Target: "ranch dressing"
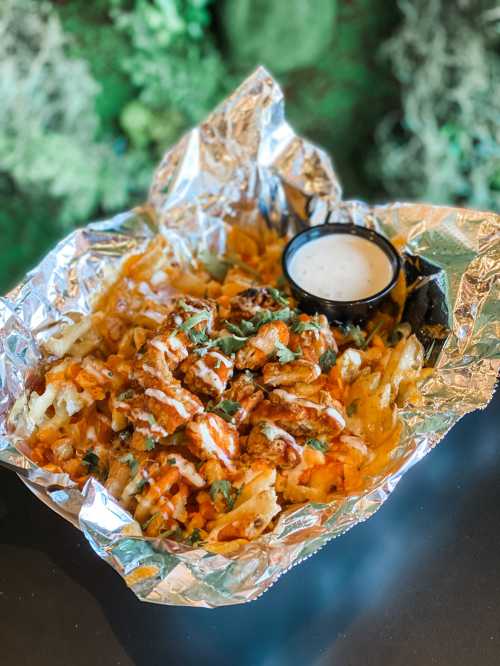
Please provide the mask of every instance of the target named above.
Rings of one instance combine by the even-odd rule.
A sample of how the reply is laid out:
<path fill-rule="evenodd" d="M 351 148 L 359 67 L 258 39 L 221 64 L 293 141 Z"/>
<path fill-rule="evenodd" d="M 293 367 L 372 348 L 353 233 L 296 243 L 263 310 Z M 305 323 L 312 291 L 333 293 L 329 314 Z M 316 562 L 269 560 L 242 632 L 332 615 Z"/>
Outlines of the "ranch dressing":
<path fill-rule="evenodd" d="M 385 288 L 391 280 L 394 274 L 390 259 L 376 244 L 362 237 L 350 234 L 331 234 L 313 240 L 301 246 L 291 258 L 288 268 L 291 278 L 307 292 L 323 298 L 338 301 L 353 301 L 370 297 Z"/>

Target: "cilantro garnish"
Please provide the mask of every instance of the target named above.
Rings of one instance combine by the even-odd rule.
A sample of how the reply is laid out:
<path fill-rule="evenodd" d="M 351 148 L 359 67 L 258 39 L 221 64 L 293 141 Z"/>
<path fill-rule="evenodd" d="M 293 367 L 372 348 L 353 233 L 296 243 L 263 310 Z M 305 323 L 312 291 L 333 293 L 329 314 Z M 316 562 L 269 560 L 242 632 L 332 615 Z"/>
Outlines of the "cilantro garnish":
<path fill-rule="evenodd" d="M 129 452 L 121 457 L 119 460 L 120 462 L 128 464 L 129 467 L 131 472 L 131 475 L 134 476 L 137 472 L 139 465 L 138 461 L 135 458 L 133 454 Z"/>
<path fill-rule="evenodd" d="M 267 287 L 267 291 L 276 303 L 283 306 L 288 306 L 289 301 L 288 300 L 278 289 L 271 287 Z"/>
<path fill-rule="evenodd" d="M 203 321 L 208 321 L 210 318 L 210 313 L 207 311 L 200 311 L 187 318 L 179 328 L 183 331 L 187 332 L 195 326 Z"/>
<path fill-rule="evenodd" d="M 226 354 L 229 355 L 236 352 L 242 348 L 246 344 L 247 338 L 243 338 L 235 336 L 226 336 L 216 340 L 215 344 Z"/>
<path fill-rule="evenodd" d="M 155 440 L 150 436 L 148 434 L 145 439 L 145 450 L 149 451 L 154 449 L 156 444 Z"/>
<path fill-rule="evenodd" d="M 147 416 L 148 423 L 152 426 L 156 424 L 156 419 L 152 413 L 148 413 Z"/>
<path fill-rule="evenodd" d="M 280 275 L 276 281 L 276 285 L 278 289 L 282 290 L 283 289 L 287 286 L 287 281 L 284 275 Z"/>
<path fill-rule="evenodd" d="M 343 334 L 348 338 L 359 348 L 363 348 L 365 344 L 365 338 L 362 330 L 358 325 L 350 324 L 344 324 L 340 327 Z"/>
<path fill-rule="evenodd" d="M 235 500 L 232 495 L 232 487 L 231 483 L 227 480 L 220 480 L 212 483 L 210 489 L 210 493 L 211 499 L 215 502 L 218 494 L 222 495 L 223 499 L 224 499 L 228 509 L 232 510 Z"/>
<path fill-rule="evenodd" d="M 279 341 L 276 344 L 276 354 L 280 363 L 283 364 L 291 362 L 295 360 L 301 356 L 302 352 L 300 348 L 295 352 L 291 350 Z"/>
<path fill-rule="evenodd" d="M 143 478 L 140 478 L 136 484 L 136 490 L 135 492 L 136 494 L 142 491 L 144 487 L 148 482 L 146 478 L 142 477 Z"/>
<path fill-rule="evenodd" d="M 410 329 L 409 325 L 404 323 L 399 323 L 401 324 L 396 325 L 388 337 L 388 345 L 395 345 L 409 333 L 411 329 Z"/>
<path fill-rule="evenodd" d="M 195 546 L 200 544 L 202 540 L 200 530 L 199 528 L 195 528 L 192 533 L 188 536 L 187 542 L 191 545 Z"/>
<path fill-rule="evenodd" d="M 187 334 L 189 339 L 195 344 L 202 344 L 206 343 L 209 339 L 206 332 L 206 328 L 201 329 L 203 330 L 197 331 L 193 329 L 190 329 Z"/>
<path fill-rule="evenodd" d="M 324 352 L 321 355 L 319 359 L 319 364 L 321 369 L 324 373 L 328 373 L 335 364 L 336 362 L 337 354 L 333 349 L 329 348 Z"/>
<path fill-rule="evenodd" d="M 166 530 L 163 531 L 159 533 L 158 537 L 161 538 L 170 538 L 170 537 L 177 541 L 181 539 L 182 537 L 182 531 L 181 529 L 178 525 L 177 527 Z"/>
<path fill-rule="evenodd" d="M 196 308 L 188 304 L 182 298 L 177 301 L 177 305 L 183 310 L 186 312 L 196 312 Z"/>
<path fill-rule="evenodd" d="M 242 320 L 239 324 L 235 324 L 226 320 L 225 323 L 226 328 L 232 333 L 236 335 L 241 337 L 245 337 L 251 335 L 255 332 L 255 325 L 250 321 L 246 320 Z"/>
<path fill-rule="evenodd" d="M 215 413 L 228 422 L 232 422 L 234 415 L 238 412 L 242 405 L 239 402 L 225 399 L 222 400 L 209 410 Z"/>
<path fill-rule="evenodd" d="M 382 321 L 379 321 L 372 330 L 364 341 L 363 348 L 367 348 L 369 343 L 381 327 L 383 323 Z"/>
<path fill-rule="evenodd" d="M 349 404 L 346 409 L 346 413 L 348 417 L 350 417 L 354 415 L 357 411 L 357 400 L 355 400 Z"/>
<path fill-rule="evenodd" d="M 135 392 L 131 389 L 127 389 L 121 393 L 117 396 L 118 400 L 128 400 L 132 398 Z"/>
<path fill-rule="evenodd" d="M 167 458 L 167 464 L 171 465 L 175 465 L 176 463 L 176 459 L 174 458 Z"/>
<path fill-rule="evenodd" d="M 325 453 L 328 449 L 328 445 L 324 442 L 315 438 L 309 438 L 306 442 L 306 446 L 308 446 L 323 453 Z"/>
<path fill-rule="evenodd" d="M 159 511 L 154 513 L 141 525 L 142 529 L 142 530 L 146 530 L 148 527 L 157 516 L 161 515 L 161 511 L 160 513 Z"/>
<path fill-rule="evenodd" d="M 237 257 L 231 255 L 227 255 L 224 257 L 220 257 L 207 251 L 199 253 L 198 257 L 203 264 L 208 273 L 218 282 L 222 282 L 225 278 L 228 271 L 231 266 L 237 266 L 246 272 L 260 279 L 259 273 L 245 262 Z"/>
<path fill-rule="evenodd" d="M 273 424 L 269 422 L 264 422 L 260 424 L 260 429 L 266 438 L 270 440 L 274 440 L 279 433 L 278 428 Z"/>
<path fill-rule="evenodd" d="M 316 331 L 321 330 L 321 324 L 315 320 L 307 321 L 296 320 L 291 327 L 293 332 L 298 334 L 302 333 L 306 331 Z"/>
<path fill-rule="evenodd" d="M 99 458 L 97 454 L 91 450 L 89 450 L 82 459 L 82 463 L 87 466 L 89 473 L 97 472 L 99 468 Z"/>
<path fill-rule="evenodd" d="M 206 270 L 212 278 L 219 282 L 223 282 L 229 269 L 230 265 L 228 262 L 221 259 L 208 251 L 204 251 L 199 253 L 198 257 L 203 264 Z"/>

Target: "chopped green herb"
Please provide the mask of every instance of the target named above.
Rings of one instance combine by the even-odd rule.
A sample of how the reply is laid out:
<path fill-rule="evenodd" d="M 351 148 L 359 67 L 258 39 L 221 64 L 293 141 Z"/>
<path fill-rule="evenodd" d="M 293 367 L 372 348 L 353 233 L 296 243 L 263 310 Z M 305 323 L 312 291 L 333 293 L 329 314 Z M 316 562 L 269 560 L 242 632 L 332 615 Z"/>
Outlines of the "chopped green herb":
<path fill-rule="evenodd" d="M 363 348 L 365 344 L 365 338 L 363 332 L 358 325 L 348 324 L 344 324 L 340 327 L 343 334 L 353 342 L 355 346 L 359 348 Z"/>
<path fill-rule="evenodd" d="M 315 438 L 311 438 L 306 441 L 306 445 L 323 453 L 327 451 L 328 449 L 328 445 L 324 442 Z"/>
<path fill-rule="evenodd" d="M 267 287 L 267 292 L 270 294 L 274 301 L 280 305 L 284 306 L 288 306 L 289 302 L 288 300 L 279 290 L 272 287 Z"/>
<path fill-rule="evenodd" d="M 324 352 L 320 355 L 319 362 L 321 369 L 324 373 L 328 373 L 331 369 L 336 363 L 337 355 L 333 349 L 329 348 Z"/>
<path fill-rule="evenodd" d="M 240 402 L 224 399 L 211 408 L 210 410 L 218 415 L 228 422 L 232 422 L 232 417 L 238 412 L 241 407 Z"/>
<path fill-rule="evenodd" d="M 276 436 L 280 434 L 280 430 L 272 423 L 268 422 L 264 422 L 260 424 L 260 429 L 266 438 L 272 441 L 276 438 Z"/>
<path fill-rule="evenodd" d="M 206 332 L 206 328 L 201 329 L 203 330 L 197 331 L 193 329 L 190 329 L 187 334 L 189 338 L 193 344 L 202 344 L 206 343 L 209 339 Z"/>
<path fill-rule="evenodd" d="M 167 464 L 171 465 L 175 465 L 176 463 L 176 459 L 174 458 L 168 458 L 167 460 Z"/>
<path fill-rule="evenodd" d="M 259 279 L 261 277 L 258 271 L 256 270 L 247 263 L 239 258 L 233 255 L 227 255 L 225 260 L 228 264 L 236 266 L 240 268 L 251 275 Z"/>
<path fill-rule="evenodd" d="M 372 330 L 364 341 L 363 348 L 367 348 L 369 343 L 381 327 L 383 323 L 382 321 L 379 321 Z"/>
<path fill-rule="evenodd" d="M 236 352 L 244 346 L 247 342 L 247 338 L 243 338 L 235 336 L 227 336 L 217 339 L 216 344 L 225 354 L 229 355 Z"/>
<path fill-rule="evenodd" d="M 127 389 L 118 395 L 118 400 L 122 401 L 131 399 L 134 395 L 134 391 L 131 389 Z"/>
<path fill-rule="evenodd" d="M 185 443 L 185 430 L 183 429 L 179 429 L 168 437 L 167 444 L 170 446 L 177 446 L 181 445 Z"/>
<path fill-rule="evenodd" d="M 283 364 L 291 362 L 295 360 L 301 356 L 302 352 L 300 348 L 295 352 L 291 350 L 279 341 L 276 344 L 276 354 L 280 363 Z"/>
<path fill-rule="evenodd" d="M 131 436 L 131 434 L 130 430 L 127 429 L 122 431 L 119 434 L 119 439 L 123 442 L 127 441 Z"/>
<path fill-rule="evenodd" d="M 177 541 L 181 539 L 182 537 L 182 531 L 181 529 L 178 525 L 177 527 L 166 530 L 159 533 L 158 537 L 161 538 L 170 538 L 170 537 Z"/>
<path fill-rule="evenodd" d="M 203 264 L 206 270 L 212 278 L 221 283 L 225 278 L 230 266 L 228 262 L 211 253 L 208 251 L 204 251 L 199 253 L 198 257 Z"/>
<path fill-rule="evenodd" d="M 82 463 L 87 466 L 89 473 L 97 472 L 99 468 L 99 458 L 97 454 L 91 450 L 89 450 L 82 459 Z"/>
<path fill-rule="evenodd" d="M 214 369 L 219 369 L 222 365 L 222 363 L 220 359 L 218 358 L 217 357 L 214 365 Z"/>
<path fill-rule="evenodd" d="M 246 320 L 242 320 L 238 325 L 233 323 L 226 320 L 225 323 L 226 328 L 232 333 L 238 336 L 242 337 L 246 337 L 255 333 L 255 325 L 250 321 Z"/>
<path fill-rule="evenodd" d="M 280 275 L 276 281 L 276 285 L 278 289 L 283 290 L 287 285 L 288 284 L 286 279 L 284 275 Z"/>
<path fill-rule="evenodd" d="M 149 451 L 154 449 L 156 444 L 155 440 L 150 436 L 148 434 L 145 439 L 145 450 Z"/>
<path fill-rule="evenodd" d="M 152 514 L 147 521 L 146 521 L 141 525 L 142 529 L 142 530 L 146 530 L 148 527 L 157 516 L 161 515 L 161 512 L 156 512 Z"/>
<path fill-rule="evenodd" d="M 210 490 L 210 494 L 212 501 L 216 501 L 218 494 L 222 495 L 223 499 L 224 499 L 228 509 L 232 510 L 235 500 L 232 495 L 232 487 L 231 483 L 227 480 L 223 480 L 219 481 L 216 481 L 211 484 Z"/>
<path fill-rule="evenodd" d="M 131 472 L 131 475 L 134 476 L 137 472 L 139 465 L 138 461 L 135 458 L 133 454 L 129 452 L 121 457 L 119 460 L 120 462 L 128 464 L 129 467 Z"/>
<path fill-rule="evenodd" d="M 273 321 L 275 320 L 288 321 L 296 316 L 296 311 L 288 307 L 282 309 L 271 313 L 271 320 Z"/>
<path fill-rule="evenodd" d="M 406 323 L 401 323 L 396 325 L 388 337 L 388 344 L 392 346 L 397 344 L 400 340 L 407 336 L 411 331 L 411 327 Z"/>
<path fill-rule="evenodd" d="M 346 409 L 347 416 L 350 417 L 354 415 L 357 411 L 357 400 L 355 400 L 349 404 Z"/>
<path fill-rule="evenodd" d="M 188 536 L 187 542 L 191 545 L 195 546 L 200 544 L 202 540 L 201 535 L 199 528 L 195 528 L 192 533 Z"/>
<path fill-rule="evenodd" d="M 186 312 L 197 312 L 196 308 L 186 303 L 184 299 L 178 299 L 177 304 L 180 308 Z"/>
<path fill-rule="evenodd" d="M 306 331 L 316 331 L 321 330 L 321 324 L 314 320 L 303 322 L 305 321 L 297 320 L 291 326 L 293 332 L 300 334 Z"/>
<path fill-rule="evenodd" d="M 188 331 L 203 321 L 208 321 L 210 318 L 210 313 L 207 311 L 200 311 L 187 318 L 179 328 L 186 333 Z"/>
<path fill-rule="evenodd" d="M 221 283 L 225 278 L 228 271 L 231 266 L 237 266 L 251 275 L 260 279 L 260 275 L 255 269 L 239 258 L 233 255 L 227 255 L 223 257 L 220 257 L 208 251 L 204 251 L 199 253 L 198 257 L 211 277 Z"/>
<path fill-rule="evenodd" d="M 134 492 L 138 493 L 142 491 L 145 486 L 148 482 L 146 478 L 143 477 L 139 479 L 136 484 L 136 491 Z"/>
<path fill-rule="evenodd" d="M 156 424 L 156 419 L 152 413 L 148 413 L 147 416 L 148 423 L 152 426 Z"/>

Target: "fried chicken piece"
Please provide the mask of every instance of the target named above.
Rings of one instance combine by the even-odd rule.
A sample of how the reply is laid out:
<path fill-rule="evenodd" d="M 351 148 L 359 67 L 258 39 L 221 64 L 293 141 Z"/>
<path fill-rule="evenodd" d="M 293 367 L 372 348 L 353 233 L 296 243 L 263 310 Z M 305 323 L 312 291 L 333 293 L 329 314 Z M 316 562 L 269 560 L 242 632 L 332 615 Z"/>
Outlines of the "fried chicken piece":
<path fill-rule="evenodd" d="M 250 319 L 256 315 L 260 310 L 278 310 L 284 306 L 277 302 L 272 296 L 270 291 L 265 287 L 253 287 L 240 292 L 230 299 L 230 318 L 233 320 Z"/>
<path fill-rule="evenodd" d="M 203 410 L 203 405 L 197 397 L 182 387 L 179 382 L 162 385 L 161 388 L 151 387 L 145 389 L 144 394 L 135 394 L 131 398 L 121 399 L 117 398 L 114 406 L 116 410 L 124 414 L 128 420 L 134 425 L 135 431 L 146 437 L 156 439 L 167 436 L 186 423 L 196 414 Z"/>
<path fill-rule="evenodd" d="M 174 371 L 177 367 L 188 355 L 189 341 L 187 336 L 183 331 L 172 329 L 156 336 L 147 344 L 147 348 L 144 359 L 151 367 L 156 368 L 162 373 L 168 370 Z"/>
<path fill-rule="evenodd" d="M 196 298 L 188 295 L 184 295 L 176 300 L 173 304 L 172 310 L 168 317 L 166 328 L 171 330 L 180 327 L 185 324 L 190 320 L 194 322 L 199 319 L 189 330 L 200 331 L 204 329 L 211 333 L 217 312 L 217 306 L 215 302 L 209 299 Z M 200 317 L 201 313 L 206 313 L 206 317 Z"/>
<path fill-rule="evenodd" d="M 202 356 L 195 353 L 191 354 L 181 365 L 181 370 L 185 372 L 184 379 L 184 383 L 192 392 L 218 397 L 223 393 L 229 380 L 233 373 L 233 360 L 218 351 L 211 350 Z"/>
<path fill-rule="evenodd" d="M 308 384 L 316 380 L 321 375 L 321 368 L 317 364 L 305 359 L 299 359 L 288 363 L 282 364 L 278 362 L 267 363 L 262 370 L 264 384 L 269 384 L 272 386 L 291 386 L 298 382 Z"/>
<path fill-rule="evenodd" d="M 298 318 L 295 328 L 300 330 L 301 325 L 308 328 L 300 332 L 292 331 L 290 337 L 289 346 L 294 352 L 301 348 L 302 354 L 302 358 L 317 363 L 323 353 L 329 349 L 337 352 L 337 345 L 327 319 L 324 315 L 316 315 L 312 317 L 302 313 Z"/>
<path fill-rule="evenodd" d="M 286 346 L 288 343 L 290 334 L 287 325 L 281 320 L 276 321 L 272 321 L 260 327 L 256 335 L 250 338 L 246 343 L 244 347 L 237 352 L 236 357 L 236 368 L 241 369 L 249 368 L 254 369 L 262 366 L 271 355 L 276 351 L 278 342 Z"/>
<path fill-rule="evenodd" d="M 326 404 L 319 403 L 299 396 L 283 389 L 275 389 L 269 394 L 269 399 L 262 402 L 252 414 L 251 422 L 255 424 L 261 421 L 271 421 L 296 436 L 310 437 L 319 434 L 327 434 L 334 438 L 345 426 L 345 418 L 342 405 L 333 399 L 325 392 L 321 392 L 321 397 L 325 400 Z"/>
<path fill-rule="evenodd" d="M 243 372 L 232 382 L 230 386 L 223 395 L 223 399 L 229 400 L 240 404 L 240 408 L 233 416 L 234 421 L 237 426 L 247 422 L 251 413 L 264 397 L 263 391 L 258 388 L 251 373 L 249 372 Z"/>
<path fill-rule="evenodd" d="M 302 455 L 302 448 L 288 432 L 269 421 L 263 421 L 253 427 L 248 437 L 246 444 L 246 453 L 255 458 L 262 459 L 281 467 L 288 467 L 293 466 L 299 463 Z"/>
<path fill-rule="evenodd" d="M 188 441 L 188 446 L 192 453 L 204 460 L 215 458 L 221 461 L 230 470 L 234 469 L 232 459 L 236 458 L 239 454 L 239 449 L 238 432 L 236 428 L 214 413 L 205 413 L 198 414 L 189 422 L 186 428 L 186 437 Z"/>

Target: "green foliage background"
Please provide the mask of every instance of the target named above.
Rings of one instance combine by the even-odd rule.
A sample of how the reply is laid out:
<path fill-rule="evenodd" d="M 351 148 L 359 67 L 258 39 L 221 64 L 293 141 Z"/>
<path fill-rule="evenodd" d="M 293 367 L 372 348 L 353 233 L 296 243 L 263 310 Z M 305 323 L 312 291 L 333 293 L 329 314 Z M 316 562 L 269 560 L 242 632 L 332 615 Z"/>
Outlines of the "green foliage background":
<path fill-rule="evenodd" d="M 260 62 L 276 75 L 285 89 L 288 117 L 298 131 L 325 147 L 333 157 L 348 196 L 380 201 L 387 198 L 414 199 L 498 209 L 500 201 L 500 14 L 495 1 L 394 0 L 109 0 L 1 0 L 0 13 L 0 285 L 5 291 L 60 237 L 78 224 L 128 208 L 144 198 L 154 166 L 164 151 L 186 130 L 199 121 Z"/>

